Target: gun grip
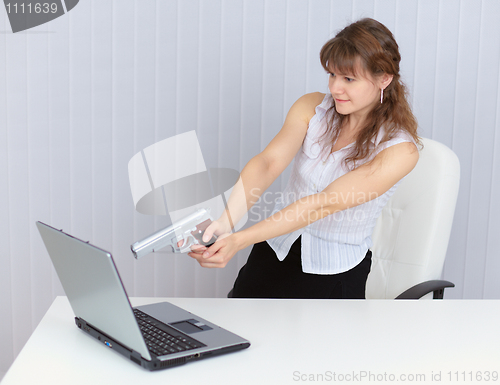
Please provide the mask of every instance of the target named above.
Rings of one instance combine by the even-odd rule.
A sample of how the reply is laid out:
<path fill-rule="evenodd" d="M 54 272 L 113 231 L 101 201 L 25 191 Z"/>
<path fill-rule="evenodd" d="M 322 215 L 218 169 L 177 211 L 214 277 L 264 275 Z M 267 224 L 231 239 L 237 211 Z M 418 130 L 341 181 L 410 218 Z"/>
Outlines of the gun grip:
<path fill-rule="evenodd" d="M 211 239 L 207 242 L 204 242 L 202 238 L 206 229 L 210 224 L 212 221 L 208 219 L 197 225 L 195 230 L 190 234 L 197 240 L 198 244 L 208 247 L 212 245 L 217 240 L 217 236 L 213 235 Z"/>

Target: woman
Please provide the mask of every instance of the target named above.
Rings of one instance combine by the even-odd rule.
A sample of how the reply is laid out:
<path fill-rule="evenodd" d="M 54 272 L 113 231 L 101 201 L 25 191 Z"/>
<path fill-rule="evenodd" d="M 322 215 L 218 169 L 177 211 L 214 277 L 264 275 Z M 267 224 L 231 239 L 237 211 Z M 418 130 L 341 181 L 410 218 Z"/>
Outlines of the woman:
<path fill-rule="evenodd" d="M 265 149 L 245 166 L 241 174 L 242 187 L 233 193 L 224 214 L 207 229 L 204 239 L 215 233 L 219 235 L 218 241 L 208 248 L 197 245 L 189 255 L 205 267 L 224 267 L 237 251 L 254 244 L 246 265 L 241 269 L 233 289 L 233 297 L 316 298 L 365 298 L 366 281 L 371 265 L 371 234 L 378 216 L 399 183 L 414 167 L 418 159 L 417 124 L 406 99 L 405 88 L 400 79 L 399 71 L 400 53 L 392 33 L 382 24 L 372 19 L 363 19 L 348 26 L 323 46 L 320 55 L 321 64 L 329 74 L 329 94 L 315 93 L 304 95 L 292 106 L 280 131 Z M 295 160 L 288 185 L 270 217 L 242 231 L 230 234 L 232 226 L 257 200 L 295 157 Z M 245 194 L 246 208 L 239 207 L 234 195 Z"/>

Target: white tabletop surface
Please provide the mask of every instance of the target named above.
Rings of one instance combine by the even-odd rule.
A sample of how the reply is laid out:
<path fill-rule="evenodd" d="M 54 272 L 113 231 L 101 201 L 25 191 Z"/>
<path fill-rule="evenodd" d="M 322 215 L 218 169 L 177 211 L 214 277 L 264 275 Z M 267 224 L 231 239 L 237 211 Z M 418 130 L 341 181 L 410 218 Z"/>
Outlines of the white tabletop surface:
<path fill-rule="evenodd" d="M 1 385 L 24 384 L 142 384 L 279 384 L 316 383 L 396 383 L 409 382 L 449 384 L 479 383 L 499 384 L 500 363 L 500 300 L 347 301 L 327 300 L 247 300 L 231 299 L 131 298 L 134 306 L 166 300 L 248 339 L 252 344 L 248 349 L 155 372 L 148 372 L 120 355 L 104 347 L 78 329 L 74 323 L 73 314 L 66 297 L 58 297 L 55 301 L 2 381 Z"/>

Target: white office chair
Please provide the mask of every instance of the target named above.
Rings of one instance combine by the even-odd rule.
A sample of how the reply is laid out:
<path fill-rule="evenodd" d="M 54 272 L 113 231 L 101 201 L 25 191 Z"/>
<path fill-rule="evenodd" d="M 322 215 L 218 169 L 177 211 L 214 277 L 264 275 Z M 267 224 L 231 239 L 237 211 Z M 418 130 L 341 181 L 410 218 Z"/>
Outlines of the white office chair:
<path fill-rule="evenodd" d="M 431 139 L 422 138 L 423 148 L 420 152 L 419 161 L 414 169 L 402 182 L 383 210 L 378 220 L 372 236 L 373 240 L 372 255 L 372 267 L 367 281 L 366 298 L 417 299 L 432 293 L 434 298 L 443 298 L 444 288 L 455 286 L 450 282 L 440 280 L 449 240 L 458 192 L 460 175 L 460 166 L 458 158 L 454 152 L 444 145 Z"/>

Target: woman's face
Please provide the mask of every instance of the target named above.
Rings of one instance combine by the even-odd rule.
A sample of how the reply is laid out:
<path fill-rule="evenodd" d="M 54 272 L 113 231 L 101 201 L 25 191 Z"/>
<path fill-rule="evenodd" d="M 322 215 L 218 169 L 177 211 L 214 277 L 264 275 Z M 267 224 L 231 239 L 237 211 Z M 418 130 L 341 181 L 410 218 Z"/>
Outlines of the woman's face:
<path fill-rule="evenodd" d="M 370 75 L 359 68 L 356 72 L 356 75 L 347 73 L 343 73 L 332 71 L 329 75 L 329 88 L 335 103 L 335 108 L 338 113 L 344 115 L 351 115 L 357 118 L 364 118 L 374 107 L 378 103 L 380 103 L 380 96 L 381 88 L 385 88 L 381 81 L 375 79 Z"/>

